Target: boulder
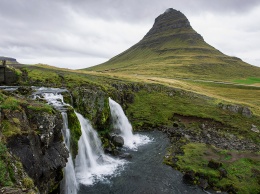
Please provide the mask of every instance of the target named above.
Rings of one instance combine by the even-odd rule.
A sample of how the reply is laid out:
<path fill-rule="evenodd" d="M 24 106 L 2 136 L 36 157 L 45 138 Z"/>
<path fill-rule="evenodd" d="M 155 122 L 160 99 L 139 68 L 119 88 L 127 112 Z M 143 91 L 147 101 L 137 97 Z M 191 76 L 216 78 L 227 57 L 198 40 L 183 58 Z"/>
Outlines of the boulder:
<path fill-rule="evenodd" d="M 28 95 L 32 93 L 32 88 L 30 87 L 21 86 L 23 87 L 18 87 L 18 92 L 23 95 Z"/>
<path fill-rule="evenodd" d="M 190 184 L 194 184 L 195 178 L 195 172 L 191 170 L 191 171 L 186 172 L 183 176 L 183 181 L 186 183 Z"/>
<path fill-rule="evenodd" d="M 251 118 L 252 117 L 252 113 L 250 109 L 247 107 L 242 107 L 242 115 L 246 117 Z"/>
<path fill-rule="evenodd" d="M 202 178 L 200 178 L 199 181 L 199 185 L 202 189 L 206 189 L 209 185 L 207 180 Z"/>
<path fill-rule="evenodd" d="M 120 147 L 122 147 L 124 144 L 124 139 L 120 136 L 117 135 L 112 137 L 112 142 L 115 146 Z"/>
<path fill-rule="evenodd" d="M 209 167 L 213 169 L 217 169 L 221 167 L 222 165 L 222 163 L 220 162 L 215 161 L 211 159 L 208 164 L 208 168 Z"/>
<path fill-rule="evenodd" d="M 219 168 L 220 175 L 222 178 L 227 177 L 227 173 L 228 174 L 226 170 L 223 168 Z"/>
<path fill-rule="evenodd" d="M 257 128 L 258 127 L 252 124 L 251 129 L 251 131 L 258 133 L 259 133 L 259 129 Z"/>

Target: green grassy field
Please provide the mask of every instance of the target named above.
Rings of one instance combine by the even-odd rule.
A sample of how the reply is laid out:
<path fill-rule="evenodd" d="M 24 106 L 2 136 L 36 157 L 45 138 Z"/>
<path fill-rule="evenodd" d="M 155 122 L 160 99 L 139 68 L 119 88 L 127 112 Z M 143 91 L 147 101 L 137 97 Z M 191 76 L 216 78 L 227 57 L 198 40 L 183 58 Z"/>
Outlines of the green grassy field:
<path fill-rule="evenodd" d="M 112 95 L 117 90 L 111 85 L 116 84 L 125 85 L 129 88 L 140 87 L 137 93 L 129 89 L 124 90 L 125 93 L 130 93 L 134 95 L 134 102 L 127 104 L 125 111 L 135 130 L 156 128 L 162 126 L 172 126 L 174 119 L 174 114 L 189 116 L 194 116 L 199 118 L 210 119 L 223 124 L 223 128 L 219 129 L 223 135 L 228 134 L 234 135 L 240 139 L 249 139 L 256 143 L 259 143 L 259 138 L 255 133 L 250 130 L 252 124 L 260 127 L 260 102 L 258 96 L 260 96 L 260 88 L 255 86 L 230 84 L 193 80 L 168 78 L 151 75 L 141 75 L 110 72 L 80 71 L 65 69 L 61 69 L 44 65 L 39 65 L 35 66 L 22 66 L 20 81 L 22 85 L 33 85 L 57 87 L 65 87 L 72 91 L 76 86 L 99 88 L 107 93 Z M 200 144 L 188 144 L 183 147 L 185 151 L 184 156 L 179 156 L 178 169 L 184 171 L 191 169 L 196 169 L 200 172 L 204 172 L 217 188 L 227 188 L 231 183 L 241 193 L 255 193 L 257 186 L 257 178 L 249 178 L 255 174 L 254 168 L 258 172 L 259 166 L 254 157 L 244 154 L 238 151 L 239 158 L 233 160 L 232 150 L 221 150 L 217 152 L 213 148 Z M 212 157 L 216 159 L 221 158 L 224 166 L 228 173 L 228 177 L 220 180 L 218 171 L 202 167 L 204 163 L 208 161 L 208 157 L 207 152 L 210 152 Z M 253 111 L 253 115 L 250 119 L 239 114 L 229 112 L 218 107 L 219 103 L 230 104 L 235 104 L 248 107 Z M 0 99 L 3 103 L 2 108 L 9 106 L 15 108 L 19 107 L 19 102 L 0 94 Z M 252 180 L 250 186 L 247 185 L 247 179 Z M 27 74 L 27 77 L 22 78 L 22 74 Z M 238 169 L 244 167 L 244 172 Z M 9 99 L 12 103 L 6 103 Z M 239 180 L 237 176 L 243 177 Z M 194 158 L 191 163 L 191 158 Z"/>

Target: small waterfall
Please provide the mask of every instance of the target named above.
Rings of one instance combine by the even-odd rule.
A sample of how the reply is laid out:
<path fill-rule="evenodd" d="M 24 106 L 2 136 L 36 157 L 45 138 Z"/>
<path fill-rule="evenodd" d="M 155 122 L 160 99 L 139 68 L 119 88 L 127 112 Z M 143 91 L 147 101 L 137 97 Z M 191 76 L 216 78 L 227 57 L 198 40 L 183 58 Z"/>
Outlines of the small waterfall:
<path fill-rule="evenodd" d="M 122 167 L 125 162 L 123 160 L 115 159 L 105 154 L 104 153 L 102 147 L 101 142 L 96 131 L 92 127 L 88 120 L 84 118 L 81 114 L 77 113 L 76 114 L 80 122 L 81 126 L 82 135 L 79 141 L 79 147 L 78 154 L 75 161 L 76 171 L 76 176 L 78 181 L 82 184 L 86 185 L 90 185 L 94 183 L 98 180 L 105 180 L 105 177 L 108 176 L 113 175 L 120 166 Z"/>
<path fill-rule="evenodd" d="M 68 120 L 66 110 L 66 106 L 70 106 L 66 104 L 65 105 L 62 94 L 57 93 L 61 90 L 44 88 L 39 88 L 35 94 L 34 92 L 34 97 L 36 98 L 45 99 L 48 103 L 49 104 L 61 112 L 63 123 L 62 133 L 66 147 L 69 151 L 69 156 L 68 161 L 64 170 L 64 178 L 61 184 L 61 189 L 62 193 L 67 194 L 76 194 L 78 189 L 78 184 L 76 178 L 73 161 L 72 158 L 70 150 L 70 130 L 68 127 Z"/>
<path fill-rule="evenodd" d="M 147 136 L 140 135 L 138 134 L 134 135 L 132 129 L 132 127 L 121 106 L 116 102 L 110 98 L 109 99 L 109 104 L 112 118 L 113 122 L 113 125 L 115 129 L 119 129 L 120 131 L 119 135 L 123 137 L 124 141 L 124 146 L 129 148 L 132 149 L 136 150 L 139 145 L 142 145 L 147 143 L 151 141 Z"/>
<path fill-rule="evenodd" d="M 74 166 L 72 158 L 71 153 L 69 153 L 69 157 L 64 172 L 64 179 L 62 185 L 63 188 L 61 189 L 64 189 L 64 194 L 76 194 L 78 189 L 78 185 L 75 174 Z M 62 112 L 63 124 L 62 134 L 63 134 L 65 144 L 68 150 L 70 150 L 70 131 L 68 127 L 68 123 L 67 114 L 66 112 Z"/>

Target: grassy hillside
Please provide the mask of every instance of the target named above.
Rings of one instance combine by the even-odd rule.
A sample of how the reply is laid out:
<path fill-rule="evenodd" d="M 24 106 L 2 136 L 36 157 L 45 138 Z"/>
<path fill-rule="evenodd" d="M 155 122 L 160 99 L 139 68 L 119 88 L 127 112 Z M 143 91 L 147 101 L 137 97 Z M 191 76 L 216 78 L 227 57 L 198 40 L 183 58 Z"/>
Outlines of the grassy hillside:
<path fill-rule="evenodd" d="M 233 188 L 240 193 L 257 193 L 260 168 L 259 167 L 259 151 L 258 147 L 252 147 L 259 144 L 259 134 L 250 130 L 253 124 L 259 128 L 260 124 L 260 101 L 258 97 L 260 94 L 260 88 L 255 85 L 245 85 L 248 84 L 256 84 L 253 78 L 254 83 L 249 83 L 245 80 L 237 84 L 224 82 L 208 82 L 200 80 L 164 78 L 158 77 L 129 75 L 121 73 L 81 71 L 57 68 L 45 65 L 38 65 L 34 66 L 20 66 L 20 85 L 34 85 L 56 87 L 65 87 L 72 91 L 78 86 L 95 89 L 99 88 L 115 100 L 122 104 L 127 115 L 135 130 L 140 129 L 171 128 L 176 121 L 184 130 L 180 131 L 186 135 L 177 140 L 175 136 L 169 138 L 172 140 L 173 146 L 169 149 L 169 153 L 165 159 L 166 163 L 184 172 L 194 170 L 196 175 L 193 182 L 198 184 L 202 176 L 208 180 L 211 187 L 221 188 L 226 191 Z M 220 103 L 228 105 L 237 105 L 241 107 L 249 107 L 253 113 L 252 117 L 248 117 L 244 116 L 240 113 L 236 113 L 224 110 L 219 106 Z M 222 178 L 218 169 L 211 169 L 207 165 L 211 157 L 217 161 L 220 157 L 223 167 L 229 174 Z M 222 148 L 224 144 L 236 146 L 234 152 L 230 147 Z M 132 97 L 131 102 L 125 102 L 128 95 Z M 186 137 L 195 137 L 200 138 L 197 140 L 190 140 Z M 209 128 L 203 129 L 200 127 L 203 124 Z M 179 160 L 175 165 L 174 161 L 174 157 Z M 205 145 L 205 139 L 210 138 Z M 242 151 L 237 147 L 241 145 Z M 239 170 L 242 165 L 243 171 Z M 177 132 L 177 137 L 181 136 Z M 222 144 L 220 140 L 225 141 Z M 250 178 L 250 184 L 247 183 Z"/>
<path fill-rule="evenodd" d="M 239 58 L 227 56 L 205 42 L 201 36 L 191 27 L 187 18 L 180 12 L 173 10 L 161 15 L 156 19 L 154 25 L 142 40 L 127 50 L 116 56 L 104 63 L 87 69 L 89 71 L 96 71 L 106 73 L 116 73 L 137 75 L 145 75 L 168 78 L 174 78 L 178 77 L 183 78 L 187 78 L 213 80 L 224 80 L 229 81 L 251 77 L 260 78 L 260 68 L 248 64 L 239 59 Z"/>

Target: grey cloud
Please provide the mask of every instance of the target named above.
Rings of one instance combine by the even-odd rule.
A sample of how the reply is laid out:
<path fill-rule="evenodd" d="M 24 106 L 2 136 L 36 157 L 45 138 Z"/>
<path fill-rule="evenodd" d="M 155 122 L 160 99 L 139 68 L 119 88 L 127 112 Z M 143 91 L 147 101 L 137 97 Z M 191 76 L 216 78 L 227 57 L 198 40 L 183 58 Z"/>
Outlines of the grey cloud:
<path fill-rule="evenodd" d="M 260 0 L 252 0 L 248 1 L 242 0 L 182 0 L 115 0 L 15 0 L 0 0 L 0 55 L 7 55 L 12 57 L 23 56 L 29 57 L 33 56 L 46 57 L 61 57 L 71 56 L 101 58 L 109 59 L 123 50 L 119 50 L 118 41 L 124 42 L 125 46 L 121 46 L 125 49 L 141 39 L 137 39 L 131 42 L 129 36 L 138 36 L 131 34 L 123 34 L 120 24 L 126 23 L 133 26 L 136 31 L 140 26 L 145 25 L 150 27 L 139 33 L 145 34 L 153 24 L 155 17 L 164 12 L 167 8 L 171 7 L 181 11 L 189 16 L 198 15 L 204 12 L 210 12 L 214 14 L 225 14 L 229 13 L 244 14 L 251 11 L 260 4 Z M 102 28 L 95 23 L 96 19 L 106 22 L 107 26 Z M 258 26 L 251 22 L 247 28 L 255 31 L 259 30 Z M 79 22 L 80 19 L 84 20 L 92 20 L 95 22 L 89 23 Z M 123 38 L 117 39 L 116 35 Z"/>

